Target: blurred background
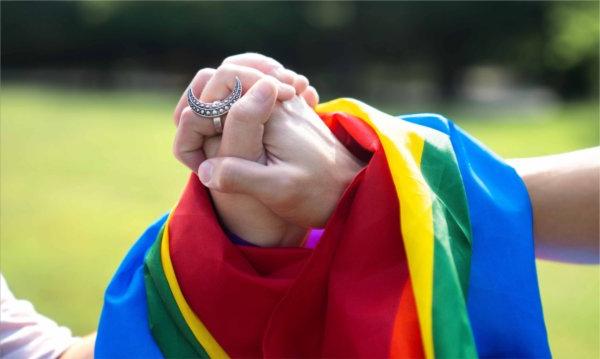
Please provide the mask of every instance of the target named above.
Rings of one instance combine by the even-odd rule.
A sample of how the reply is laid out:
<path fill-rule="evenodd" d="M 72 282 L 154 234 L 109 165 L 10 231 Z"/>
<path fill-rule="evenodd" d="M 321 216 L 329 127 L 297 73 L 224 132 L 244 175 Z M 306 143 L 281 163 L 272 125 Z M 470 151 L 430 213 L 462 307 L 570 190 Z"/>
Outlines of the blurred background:
<path fill-rule="evenodd" d="M 198 68 L 216 67 L 225 56 L 253 50 L 272 56 L 290 68 L 306 75 L 320 92 L 323 101 L 341 96 L 354 96 L 391 113 L 438 112 L 450 117 L 496 152 L 507 158 L 541 155 L 599 145 L 598 77 L 599 57 L 599 2 L 363 2 L 17 2 L 1 1 L 1 150 L 0 267 L 16 295 L 32 300 L 38 309 L 83 335 L 95 329 L 101 307 L 103 291 L 125 253 L 147 225 L 174 204 L 187 178 L 187 171 L 173 159 L 170 150 L 174 129 L 170 114 L 181 93 Z M 599 358 L 599 326 L 600 268 L 538 261 L 539 279 L 552 349 L 556 357 Z"/>

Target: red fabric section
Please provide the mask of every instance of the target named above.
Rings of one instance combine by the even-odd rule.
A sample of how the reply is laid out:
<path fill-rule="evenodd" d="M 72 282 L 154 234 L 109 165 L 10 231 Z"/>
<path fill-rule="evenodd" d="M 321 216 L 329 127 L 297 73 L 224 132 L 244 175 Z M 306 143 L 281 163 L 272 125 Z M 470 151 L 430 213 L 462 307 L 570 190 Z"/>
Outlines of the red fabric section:
<path fill-rule="evenodd" d="M 366 123 L 357 117 L 344 113 L 329 113 L 327 114 L 322 114 L 320 117 L 336 135 L 340 141 L 347 146 L 351 146 L 350 141 L 355 141 L 363 148 L 368 151 L 373 152 L 377 151 L 380 147 L 379 140 L 374 130 Z M 348 136 L 343 136 L 337 131 L 340 127 L 344 128 Z"/>
<path fill-rule="evenodd" d="M 171 220 L 169 228 L 171 256 L 175 272 L 183 293 L 190 306 L 225 350 L 233 357 L 257 357 L 261 355 L 262 336 L 274 306 L 278 303 L 311 251 L 303 248 L 273 248 L 269 249 L 238 246 L 232 244 L 223 232 L 216 218 L 208 192 L 199 181 L 196 175 L 192 175 Z"/>
<path fill-rule="evenodd" d="M 314 250 L 303 248 L 263 248 L 235 246 L 224 235 L 215 216 L 207 191 L 193 174 L 170 222 L 171 252 L 174 268 L 183 293 L 191 307 L 226 351 L 233 357 L 381 357 L 392 355 L 422 357 L 423 353 L 416 311 L 400 229 L 398 201 L 384 153 L 378 144 L 368 166 L 360 172 L 346 191 L 326 227 L 320 242 Z M 358 137 L 357 144 L 373 146 L 368 130 L 357 136 L 352 122 L 361 120 L 344 116 L 345 125 L 336 114 L 330 118 L 330 125 Z"/>
<path fill-rule="evenodd" d="M 321 119 L 327 124 L 330 129 L 342 144 L 356 157 L 364 162 L 368 162 L 371 156 L 380 146 L 379 140 L 376 134 L 368 125 L 358 118 L 342 113 L 328 113 L 320 115 Z"/>

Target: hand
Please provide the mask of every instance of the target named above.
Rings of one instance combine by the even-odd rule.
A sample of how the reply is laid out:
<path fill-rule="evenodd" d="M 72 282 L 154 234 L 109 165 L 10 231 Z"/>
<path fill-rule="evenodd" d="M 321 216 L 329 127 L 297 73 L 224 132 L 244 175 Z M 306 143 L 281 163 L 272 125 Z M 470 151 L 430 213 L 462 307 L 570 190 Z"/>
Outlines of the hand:
<path fill-rule="evenodd" d="M 256 96 L 259 92 L 249 91 L 250 95 L 233 106 L 225 124 L 224 132 L 230 134 L 231 141 L 222 141 L 220 136 L 210 137 L 205 140 L 205 136 L 215 136 L 212 123 L 195 115 L 189 107 L 185 108 L 186 102 L 185 93 L 174 112 L 178 128 L 174 148 L 175 156 L 195 172 L 199 164 L 206 156 L 211 157 L 217 154 L 221 156 L 234 156 L 254 160 L 264 159 L 264 150 L 262 144 L 262 131 L 246 131 L 247 127 L 245 116 L 257 116 L 263 124 L 267 119 L 273 106 L 274 98 L 268 97 L 273 94 L 266 83 L 262 88 L 268 93 L 266 101 L 262 104 L 256 104 Z M 201 93 L 201 101 L 212 101 L 226 96 L 236 76 L 240 78 L 244 89 L 251 87 L 259 79 L 266 76 L 259 70 L 242 66 L 239 64 L 249 64 L 259 69 L 273 74 L 285 82 L 270 81 L 277 87 L 276 92 L 279 100 L 289 99 L 295 92 L 299 93 L 314 106 L 319 101 L 315 89 L 308 86 L 308 79 L 285 69 L 273 60 L 258 54 L 245 54 L 228 58 L 218 70 L 202 69 L 191 83 L 194 93 Z M 217 211 L 227 227 L 236 234 L 256 244 L 271 245 L 287 241 L 291 238 L 302 237 L 307 229 L 288 224 L 255 199 L 244 195 L 220 193 L 216 191 L 211 191 Z M 236 115 L 240 106 L 247 107 L 249 111 L 242 111 L 241 116 Z"/>
<path fill-rule="evenodd" d="M 308 80 L 305 76 L 296 74 L 294 71 L 284 68 L 279 62 L 269 57 L 255 53 L 245 53 L 228 57 L 223 61 L 222 65 L 236 65 L 246 67 L 258 71 L 264 75 L 272 76 L 284 84 L 290 85 L 294 87 L 297 94 L 304 98 L 311 107 L 315 107 L 319 101 L 319 97 L 317 92 L 314 87 L 310 86 Z M 201 93 L 200 90 L 212 76 L 215 70 L 210 68 L 206 68 L 199 71 L 188 86 L 184 91 L 175 109 L 173 118 L 177 127 L 180 121 L 183 110 L 187 107 L 187 88 L 192 87 L 195 94 Z M 249 86 L 256 82 L 256 76 L 255 80 L 248 83 Z"/>
<path fill-rule="evenodd" d="M 324 226 L 334 209 L 343 191 L 363 165 L 340 143 L 310 107 L 301 99 L 296 97 L 283 103 L 276 104 L 270 119 L 266 124 L 263 140 L 265 150 L 266 163 L 259 163 L 235 157 L 222 157 L 209 159 L 203 162 L 199 169 L 199 177 L 207 187 L 220 192 L 245 194 L 257 199 L 282 218 L 303 228 Z M 254 128 L 257 133 L 263 130 L 254 122 Z"/>

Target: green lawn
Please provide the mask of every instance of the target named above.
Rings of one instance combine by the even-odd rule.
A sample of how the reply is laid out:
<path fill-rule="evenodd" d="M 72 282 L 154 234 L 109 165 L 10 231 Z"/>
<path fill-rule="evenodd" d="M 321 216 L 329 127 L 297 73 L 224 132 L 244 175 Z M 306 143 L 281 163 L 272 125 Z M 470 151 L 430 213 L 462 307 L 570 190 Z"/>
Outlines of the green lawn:
<path fill-rule="evenodd" d="M 145 227 L 174 204 L 187 178 L 187 171 L 172 158 L 170 146 L 174 131 L 170 113 L 178 95 L 171 93 L 164 95 L 135 92 L 102 92 L 60 90 L 55 88 L 4 86 L 1 95 L 1 158 L 0 257 L 1 269 L 16 294 L 33 301 L 38 310 L 73 328 L 76 333 L 84 334 L 95 329 L 101 307 L 103 290 L 124 254 Z M 598 108 L 596 103 L 576 103 L 523 114 L 517 109 L 504 110 L 492 118 L 483 111 L 467 111 L 457 107 L 447 107 L 445 113 L 494 150 L 506 157 L 539 155 L 598 145 Z M 556 357 L 599 358 L 599 291 L 600 271 L 598 266 L 580 266 L 538 262 L 540 282 L 552 349 Z"/>

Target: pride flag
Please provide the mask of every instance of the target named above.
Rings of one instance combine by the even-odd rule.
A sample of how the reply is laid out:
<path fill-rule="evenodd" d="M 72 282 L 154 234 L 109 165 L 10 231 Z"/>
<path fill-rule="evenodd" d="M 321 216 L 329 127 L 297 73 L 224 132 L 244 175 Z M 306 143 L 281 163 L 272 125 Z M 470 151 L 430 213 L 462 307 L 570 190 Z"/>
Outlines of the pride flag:
<path fill-rule="evenodd" d="M 236 245 L 224 233 L 213 210 L 209 193 L 193 174 L 176 208 L 148 228 L 125 258 L 107 289 L 96 344 L 96 356 L 138 358 L 315 357 L 445 357 L 452 358 L 483 357 L 550 357 L 538 288 L 533 250 L 531 210 L 527 191 L 515 171 L 445 118 L 429 114 L 392 117 L 353 99 L 339 99 L 318 106 L 317 113 L 348 148 L 369 163 L 347 188 L 315 248 L 264 248 Z"/>

